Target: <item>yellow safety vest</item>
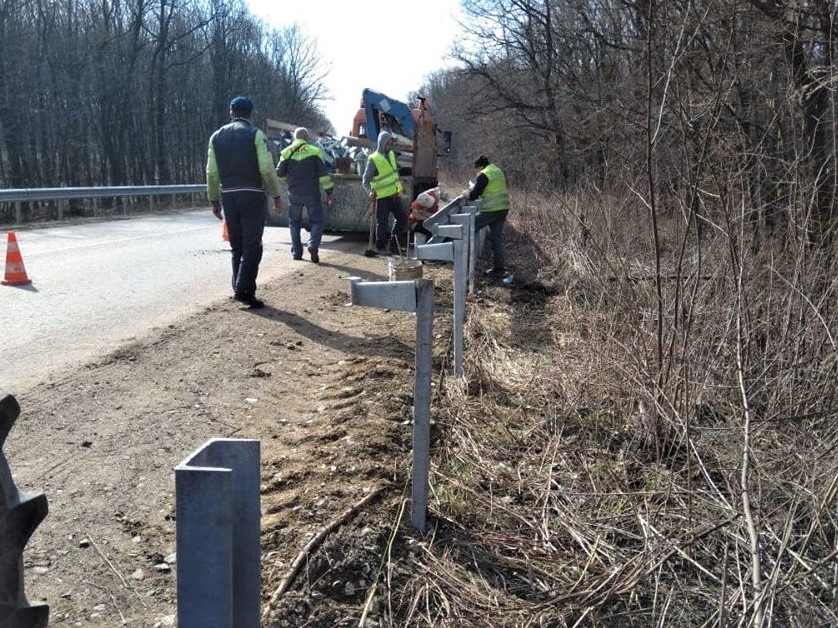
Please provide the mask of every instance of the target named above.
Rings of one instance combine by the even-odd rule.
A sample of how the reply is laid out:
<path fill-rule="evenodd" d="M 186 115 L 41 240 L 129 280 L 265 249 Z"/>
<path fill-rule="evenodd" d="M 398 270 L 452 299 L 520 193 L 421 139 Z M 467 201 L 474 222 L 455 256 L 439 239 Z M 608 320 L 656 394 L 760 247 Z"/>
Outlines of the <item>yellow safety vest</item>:
<path fill-rule="evenodd" d="M 488 182 L 480 197 L 480 212 L 485 213 L 504 211 L 508 211 L 510 208 L 509 195 L 505 176 L 499 167 L 493 164 L 489 164 L 480 172 L 487 177 Z"/>
<path fill-rule="evenodd" d="M 396 161 L 395 154 L 392 150 L 386 156 L 375 150 L 369 157 L 373 162 L 376 167 L 377 173 L 370 181 L 370 186 L 375 193 L 377 198 L 385 198 L 401 193 L 403 189 L 399 176 Z"/>

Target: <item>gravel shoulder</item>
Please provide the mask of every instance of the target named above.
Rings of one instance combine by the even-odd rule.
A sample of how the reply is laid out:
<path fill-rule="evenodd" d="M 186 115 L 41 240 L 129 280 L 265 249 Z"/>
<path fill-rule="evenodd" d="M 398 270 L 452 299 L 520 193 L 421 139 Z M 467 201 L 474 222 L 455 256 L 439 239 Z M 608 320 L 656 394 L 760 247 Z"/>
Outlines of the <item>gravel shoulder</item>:
<path fill-rule="evenodd" d="M 63 374 L 17 396 L 22 412 L 4 447 L 17 486 L 47 495 L 50 513 L 32 536 L 24 553 L 27 598 L 50 605 L 50 625 L 87 626 L 172 626 L 176 624 L 176 574 L 174 466 L 213 437 L 256 438 L 261 441 L 263 591 L 266 625 L 294 625 L 290 617 L 307 614 L 299 596 L 276 595 L 281 587 L 293 588 L 292 565 L 315 534 L 340 521 L 360 502 L 379 513 L 356 522 L 357 529 L 331 534 L 342 555 L 330 564 L 305 564 L 306 581 L 320 580 L 334 591 L 335 603 L 357 608 L 363 603 L 364 569 L 364 549 L 386 540 L 386 521 L 403 501 L 410 447 L 415 323 L 411 314 L 349 306 L 348 276 L 386 281 L 387 260 L 361 256 L 362 243 L 356 255 L 323 250 L 319 266 L 303 261 L 295 274 L 259 288 L 267 307 L 261 310 L 242 310 L 232 300 L 216 303 L 79 369 Z M 447 269 L 431 268 L 424 276 L 438 276 L 437 290 L 450 280 Z M 438 328 L 435 355 L 445 351 L 446 331 Z"/>

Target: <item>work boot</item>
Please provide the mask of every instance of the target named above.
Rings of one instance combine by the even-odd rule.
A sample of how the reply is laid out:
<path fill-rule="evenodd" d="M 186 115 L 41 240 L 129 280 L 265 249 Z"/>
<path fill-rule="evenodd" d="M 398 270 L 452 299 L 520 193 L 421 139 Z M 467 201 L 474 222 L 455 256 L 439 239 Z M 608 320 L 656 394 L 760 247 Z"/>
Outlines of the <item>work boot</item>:
<path fill-rule="evenodd" d="M 256 298 L 255 295 L 251 295 L 235 294 L 233 297 L 234 300 L 239 302 L 247 306 L 247 309 L 260 309 L 264 307 L 264 302 Z"/>
<path fill-rule="evenodd" d="M 319 263 L 319 255 L 318 248 L 314 247 L 308 247 L 308 251 L 312 262 L 316 264 Z"/>

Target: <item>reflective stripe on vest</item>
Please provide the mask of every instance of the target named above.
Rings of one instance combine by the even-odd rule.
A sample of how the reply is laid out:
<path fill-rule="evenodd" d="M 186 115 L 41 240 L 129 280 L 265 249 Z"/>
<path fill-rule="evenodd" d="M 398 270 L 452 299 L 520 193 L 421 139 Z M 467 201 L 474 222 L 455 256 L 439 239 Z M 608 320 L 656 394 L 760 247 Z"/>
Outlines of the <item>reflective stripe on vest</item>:
<path fill-rule="evenodd" d="M 480 212 L 487 213 L 501 211 L 506 211 L 510 209 L 509 196 L 505 176 L 498 166 L 490 164 L 480 172 L 487 177 L 488 182 L 480 197 Z"/>
<path fill-rule="evenodd" d="M 403 188 L 399 178 L 395 155 L 391 150 L 386 157 L 377 151 L 374 151 L 369 157 L 373 162 L 376 167 L 377 172 L 376 176 L 371 179 L 370 186 L 375 193 L 377 198 L 384 198 L 402 193 Z"/>

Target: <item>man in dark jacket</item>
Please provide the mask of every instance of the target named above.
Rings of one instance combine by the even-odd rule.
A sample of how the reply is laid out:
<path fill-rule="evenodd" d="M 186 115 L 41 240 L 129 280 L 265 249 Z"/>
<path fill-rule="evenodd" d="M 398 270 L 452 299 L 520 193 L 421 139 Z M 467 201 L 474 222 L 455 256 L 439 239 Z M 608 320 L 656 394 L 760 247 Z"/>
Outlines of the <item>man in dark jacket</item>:
<path fill-rule="evenodd" d="M 262 242 L 267 210 L 265 187 L 273 199 L 275 212 L 282 212 L 279 182 L 275 173 L 266 135 L 250 122 L 254 104 L 248 99 L 239 95 L 230 102 L 231 122 L 218 129 L 209 140 L 206 172 L 207 180 L 207 194 L 215 216 L 226 221 L 232 253 L 232 276 L 233 298 L 252 309 L 263 307 L 264 303 L 255 297 L 257 273 L 263 252 Z"/>
<path fill-rule="evenodd" d="M 332 204 L 333 181 L 325 165 L 321 148 L 315 144 L 309 144 L 310 135 L 307 129 L 300 127 L 295 130 L 293 142 L 281 152 L 276 171 L 281 183 L 287 183 L 289 196 L 288 222 L 292 245 L 291 249 L 293 260 L 301 260 L 303 251 L 301 235 L 302 212 L 305 207 L 309 218 L 310 234 L 307 247 L 312 263 L 319 263 L 319 250 L 324 228 L 324 218 L 321 191 L 325 192 L 327 206 Z"/>

